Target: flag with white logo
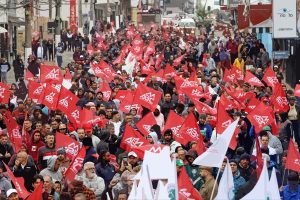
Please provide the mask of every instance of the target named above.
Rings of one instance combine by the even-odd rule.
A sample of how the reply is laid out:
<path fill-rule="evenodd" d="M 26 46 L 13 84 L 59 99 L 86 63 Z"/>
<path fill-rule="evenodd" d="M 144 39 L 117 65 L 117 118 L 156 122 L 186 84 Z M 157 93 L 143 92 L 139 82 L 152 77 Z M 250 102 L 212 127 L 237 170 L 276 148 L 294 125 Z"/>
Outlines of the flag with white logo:
<path fill-rule="evenodd" d="M 125 150 L 129 152 L 132 149 L 130 148 L 139 147 L 150 143 L 140 134 L 140 133 L 135 130 L 129 125 L 127 124 L 124 131 L 124 134 L 121 141 L 120 147 Z"/>

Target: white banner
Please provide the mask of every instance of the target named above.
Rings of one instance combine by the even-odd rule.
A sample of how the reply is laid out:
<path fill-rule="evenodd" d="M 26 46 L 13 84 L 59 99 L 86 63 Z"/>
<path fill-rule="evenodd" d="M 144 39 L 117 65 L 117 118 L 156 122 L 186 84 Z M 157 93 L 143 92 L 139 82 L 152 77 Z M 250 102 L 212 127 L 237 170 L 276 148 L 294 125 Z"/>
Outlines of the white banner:
<path fill-rule="evenodd" d="M 276 38 L 294 38 L 299 36 L 297 36 L 296 23 L 296 0 L 273 0 L 273 37 Z"/>

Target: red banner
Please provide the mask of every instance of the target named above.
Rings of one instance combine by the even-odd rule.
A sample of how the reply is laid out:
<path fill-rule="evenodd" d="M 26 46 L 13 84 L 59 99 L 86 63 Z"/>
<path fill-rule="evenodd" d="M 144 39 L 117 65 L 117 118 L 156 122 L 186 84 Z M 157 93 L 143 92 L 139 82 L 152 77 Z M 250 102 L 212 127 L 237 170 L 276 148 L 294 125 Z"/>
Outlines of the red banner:
<path fill-rule="evenodd" d="M 77 22 L 76 9 L 76 0 L 70 0 L 70 27 L 71 31 L 76 31 L 77 29 L 77 24 L 76 20 Z"/>

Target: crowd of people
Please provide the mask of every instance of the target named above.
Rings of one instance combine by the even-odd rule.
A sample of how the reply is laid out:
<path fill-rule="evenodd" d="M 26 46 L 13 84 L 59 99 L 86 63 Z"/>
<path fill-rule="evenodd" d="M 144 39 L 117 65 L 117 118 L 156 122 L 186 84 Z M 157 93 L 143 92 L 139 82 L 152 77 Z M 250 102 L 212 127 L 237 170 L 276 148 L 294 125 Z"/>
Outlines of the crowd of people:
<path fill-rule="evenodd" d="M 72 123 L 65 113 L 59 110 L 50 110 L 44 105 L 36 102 L 28 96 L 29 83 L 25 76 L 29 72 L 34 76 L 33 81 L 39 82 L 40 65 L 45 59 L 45 53 L 36 48 L 28 59 L 28 66 L 24 74 L 24 64 L 19 56 L 12 65 L 14 70 L 16 82 L 10 85 L 11 97 L 9 103 L 0 105 L 0 159 L 0 185 L 2 199 L 19 199 L 20 195 L 11 182 L 13 178 L 8 175 L 6 164 L 14 176 L 24 178 L 24 186 L 28 192 L 33 192 L 42 181 L 43 187 L 42 199 L 47 200 L 83 200 L 104 199 L 127 200 L 132 189 L 133 179 L 141 169 L 142 160 L 135 151 L 122 148 L 123 138 L 126 127 L 130 126 L 147 140 L 149 144 L 170 146 L 172 157 L 177 156 L 176 164 L 178 175 L 184 169 L 204 200 L 209 200 L 218 193 L 218 184 L 225 166 L 229 162 L 233 173 L 235 190 L 231 199 L 242 199 L 257 183 L 257 166 L 254 158 L 255 141 L 259 142 L 263 158 L 267 160 L 269 175 L 274 167 L 283 200 L 300 200 L 299 173 L 285 168 L 285 162 L 290 139 L 294 139 L 300 150 L 300 134 L 299 129 L 300 109 L 293 90 L 287 88 L 284 83 L 282 62 L 278 61 L 272 66 L 263 41 L 258 40 L 255 33 L 241 33 L 235 30 L 231 36 L 217 37 L 204 33 L 197 36 L 185 35 L 170 27 L 161 27 L 153 26 L 149 31 L 130 25 L 114 31 L 110 25 L 104 23 L 98 27 L 93 27 L 90 41 L 88 35 L 82 37 L 79 33 L 68 31 L 62 33 L 62 41 L 56 49 L 56 59 L 63 75 L 71 73 L 71 86 L 69 90 L 79 98 L 76 106 L 90 110 L 102 119 L 99 122 L 80 126 Z M 225 111 L 232 120 L 239 119 L 236 137 L 236 146 L 228 150 L 222 166 L 220 176 L 215 181 L 217 169 L 192 164 L 200 153 L 193 147 L 202 142 L 206 149 L 213 143 L 216 133 L 217 115 L 220 110 L 217 103 L 223 97 L 236 104 Z M 152 110 L 145 107 L 131 107 L 128 112 L 121 111 L 120 106 L 123 102 L 118 98 L 118 92 L 126 90 L 135 91 L 140 83 L 161 93 L 161 98 L 156 108 Z M 203 139 L 182 144 L 177 141 L 178 133 L 165 128 L 171 112 L 185 119 L 189 114 L 193 113 Z M 57 133 L 63 134 L 80 143 L 80 147 L 87 150 L 80 170 L 72 181 L 66 180 L 65 173 L 73 161 L 64 148 L 57 148 Z M 276 123 L 266 124 L 259 131 L 248 118 L 247 105 L 254 100 L 272 109 Z M 284 90 L 287 100 L 288 110 L 281 112 L 274 108 L 272 96 L 276 92 L 273 87 L 262 79 L 269 68 L 275 73 L 278 83 Z M 24 138 L 20 149 L 16 150 L 15 144 L 11 140 L 6 119 L 10 113 L 19 126 L 20 132 L 26 132 L 30 137 L 29 141 Z M 196 83 L 195 87 L 201 90 L 203 95 L 195 99 L 183 93 L 176 82 L 178 77 Z M 225 76 L 237 68 L 244 76 L 249 72 L 262 82 L 264 86 L 258 86 L 236 78 L 230 81 Z M 93 66 L 104 60 L 114 71 L 109 82 L 95 73 Z M 150 113 L 156 122 L 149 130 L 149 134 L 145 135 L 136 125 Z M 217 109 L 217 113 L 204 112 L 195 106 L 199 102 Z M 4 59 L 1 63 L 1 82 L 6 83 L 5 72 L 11 68 Z M 133 55 L 135 39 L 144 43 L 141 55 Z M 63 66 L 64 51 L 73 51 L 73 62 Z M 177 73 L 159 77 L 158 72 L 170 66 Z M 112 92 L 108 99 L 101 89 L 104 83 L 109 85 Z M 241 91 L 250 95 L 242 100 L 232 96 Z M 126 63 L 132 55 L 137 62 L 130 69 Z M 151 73 L 146 72 L 145 65 L 152 69 Z M 213 194 L 214 181 L 218 182 Z M 154 180 L 152 185 L 158 184 Z"/>

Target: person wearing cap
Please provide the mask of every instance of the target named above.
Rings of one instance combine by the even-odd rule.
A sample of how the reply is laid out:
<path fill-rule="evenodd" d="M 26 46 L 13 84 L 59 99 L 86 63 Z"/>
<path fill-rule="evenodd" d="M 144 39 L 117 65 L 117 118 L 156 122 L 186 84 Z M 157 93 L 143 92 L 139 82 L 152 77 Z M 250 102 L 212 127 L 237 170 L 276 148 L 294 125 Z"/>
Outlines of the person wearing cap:
<path fill-rule="evenodd" d="M 63 177 L 61 171 L 59 171 L 60 165 L 62 164 L 60 160 L 58 160 L 58 156 L 51 156 L 47 161 L 47 168 L 43 169 L 39 174 L 43 176 L 51 176 L 54 182 L 57 181 L 61 181 Z"/>
<path fill-rule="evenodd" d="M 212 174 L 213 170 L 213 168 L 204 166 L 200 166 L 200 175 L 204 180 L 204 184 L 201 186 L 200 191 L 200 195 L 202 196 L 203 200 L 210 200 L 211 196 L 211 195 L 213 195 L 213 199 L 215 198 L 218 192 L 218 184 L 214 182 L 216 181 L 213 176 Z M 216 184 L 215 189 L 213 194 L 212 194 L 213 190 L 214 184 Z"/>
<path fill-rule="evenodd" d="M 248 181 L 249 180 L 251 175 L 253 174 L 254 170 L 252 166 L 250 164 L 250 155 L 246 153 L 243 153 L 240 157 L 239 159 L 238 168 L 239 171 L 241 176 L 246 180 L 244 181 Z"/>
<path fill-rule="evenodd" d="M 6 171 L 5 167 L 1 161 L 0 166 L 0 186 L 1 192 L 0 194 L 6 194 L 7 191 L 12 188 L 12 186 L 11 181 L 7 179 L 8 178 L 4 175 L 4 171 Z"/>
<path fill-rule="evenodd" d="M 36 165 L 35 167 L 34 163 L 28 162 L 28 157 L 29 157 L 27 153 L 23 151 L 22 151 L 17 154 L 17 158 L 13 167 L 12 166 L 12 171 L 15 177 L 23 177 L 25 181 L 24 180 L 24 185 L 27 190 L 30 191 L 33 189 L 32 184 L 32 178 L 37 172 Z"/>
<path fill-rule="evenodd" d="M 85 126 L 83 127 L 85 131 L 86 137 L 88 137 L 92 139 L 92 144 L 95 149 L 96 149 L 98 144 L 99 144 L 100 140 L 98 137 L 93 134 L 93 126 L 90 124 L 85 124 L 87 125 L 83 125 Z"/>
<path fill-rule="evenodd" d="M 137 155 L 134 151 L 130 151 L 132 152 L 129 152 L 127 157 L 127 161 L 124 159 L 123 159 L 121 164 L 120 171 L 123 172 L 127 170 L 130 172 L 133 172 L 137 170 L 134 170 L 140 168 L 139 159 Z"/>
<path fill-rule="evenodd" d="M 19 198 L 18 193 L 16 189 L 10 189 L 6 192 L 7 200 L 19 200 Z"/>
<path fill-rule="evenodd" d="M 105 188 L 105 184 L 103 178 L 102 178 L 98 176 L 97 177 L 95 165 L 93 162 L 86 162 L 83 167 L 84 172 L 82 176 L 77 176 L 77 180 L 83 181 L 83 183 L 84 185 L 95 193 L 96 197 L 100 199 L 101 196 Z"/>
<path fill-rule="evenodd" d="M 240 188 L 240 187 L 246 183 L 245 179 L 241 176 L 239 171 L 238 168 L 238 161 L 236 159 L 232 159 L 229 161 L 233 176 L 234 185 L 234 189 L 233 191 L 235 196 L 237 192 Z"/>
<path fill-rule="evenodd" d="M 179 159 L 177 159 L 176 162 L 176 166 L 177 176 L 179 176 L 181 172 L 184 165 L 184 164 L 183 160 Z"/>
<path fill-rule="evenodd" d="M 194 160 L 198 157 L 198 155 L 196 151 L 192 149 L 190 149 L 185 156 L 187 163 L 185 166 L 185 169 L 188 175 L 192 181 L 193 182 L 193 186 L 198 190 L 200 190 L 201 186 L 202 186 L 203 182 L 202 178 L 200 177 L 199 170 L 199 166 L 193 164 Z"/>
<path fill-rule="evenodd" d="M 199 125 L 200 131 L 202 135 L 205 139 L 204 140 L 205 142 L 209 142 L 212 134 L 212 128 L 210 124 L 208 123 L 207 122 L 207 115 L 203 113 L 202 112 L 199 116 Z"/>
<path fill-rule="evenodd" d="M 292 122 L 292 126 L 294 134 L 295 139 L 298 145 L 299 151 L 300 149 L 300 131 L 299 127 L 300 115 L 300 108 L 296 103 L 296 97 L 294 96 L 292 96 L 288 98 L 289 104 L 289 110 L 287 111 L 288 115 L 288 119 Z"/>
<path fill-rule="evenodd" d="M 300 192 L 299 177 L 298 173 L 294 172 L 290 172 L 288 176 L 288 183 L 287 185 L 280 188 L 281 192 L 281 196 L 283 197 L 283 200 L 299 200 L 300 198 Z"/>

